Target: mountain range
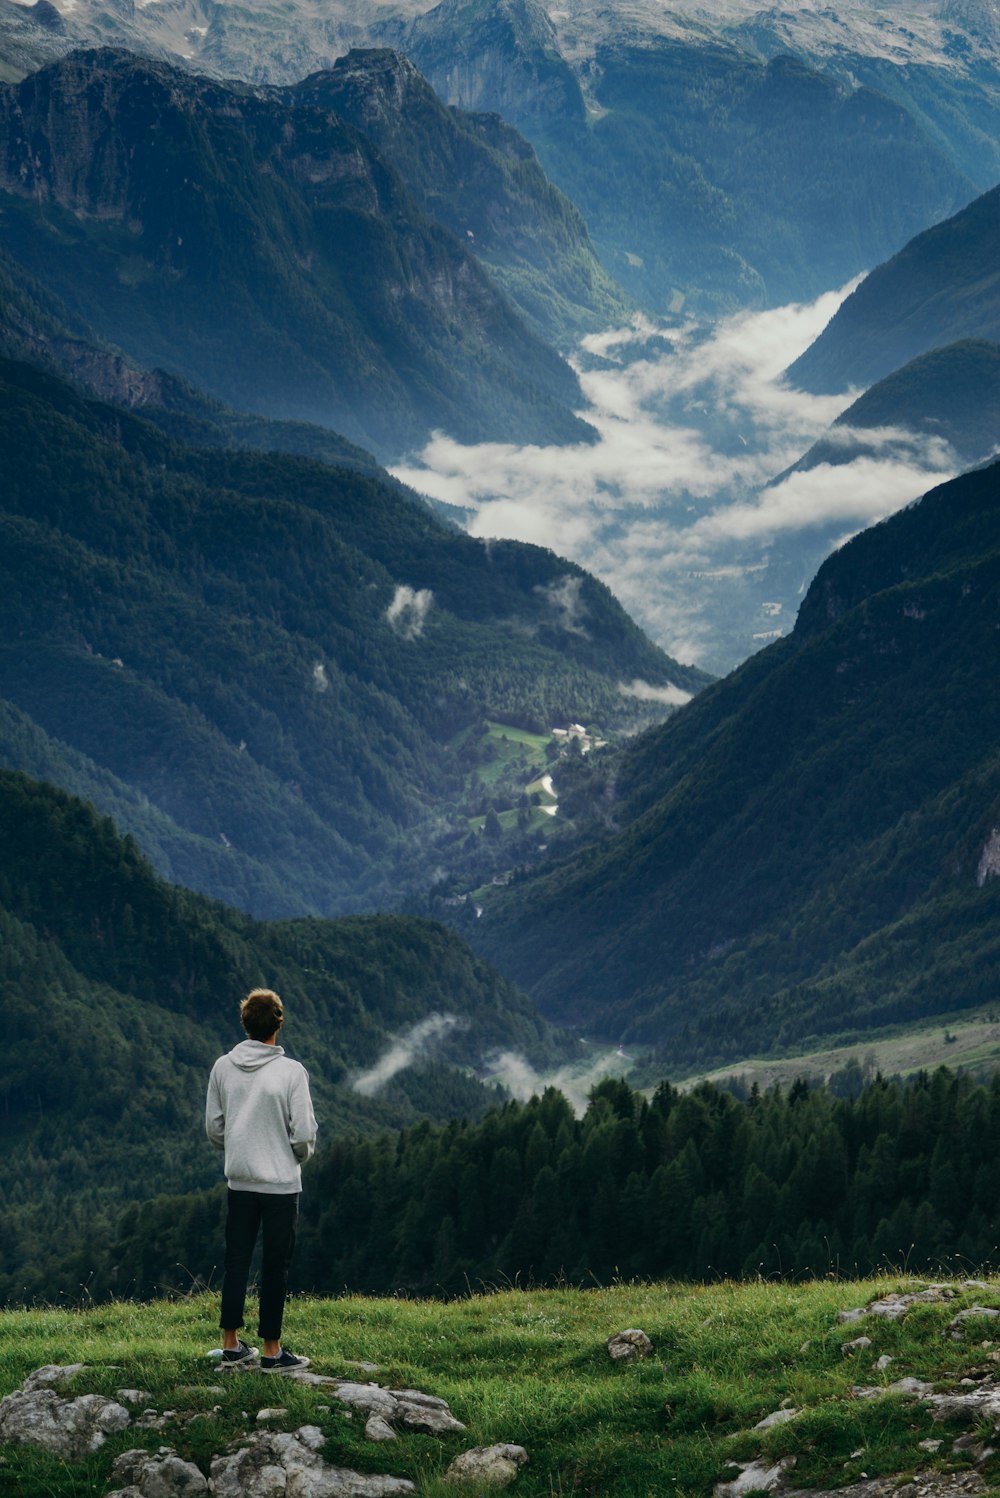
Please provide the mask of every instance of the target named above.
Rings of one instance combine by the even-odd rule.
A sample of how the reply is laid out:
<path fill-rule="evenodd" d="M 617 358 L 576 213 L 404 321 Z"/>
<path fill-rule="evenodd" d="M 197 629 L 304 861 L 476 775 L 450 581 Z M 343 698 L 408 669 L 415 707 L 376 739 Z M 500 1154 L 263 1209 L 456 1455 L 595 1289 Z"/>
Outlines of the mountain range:
<path fill-rule="evenodd" d="M 788 376 L 798 387 L 813 391 L 838 391 L 871 385 L 918 356 L 966 337 L 1000 341 L 1000 270 L 995 249 L 1000 238 L 1000 187 L 995 187 L 944 222 L 926 229 L 870 273 L 844 302 L 819 338 L 789 367 Z"/>
<path fill-rule="evenodd" d="M 830 19 L 748 15 L 550 14 L 533 0 L 447 0 L 431 12 L 201 11 L 178 4 L 13 13 L 0 1 L 9 83 L 0 89 L 0 533 L 0 761 L 31 777 L 4 775 L 11 857 L 0 890 L 20 973 L 46 976 L 44 938 L 54 932 L 51 993 L 73 997 L 57 1033 L 110 993 L 133 1029 L 99 1031 L 99 1070 L 133 1072 L 164 1123 L 176 1116 L 160 1059 L 143 1073 L 133 1036 L 154 1052 L 197 1007 L 252 969 L 305 995 L 340 965 L 358 973 L 351 1060 L 368 1061 L 396 1026 L 434 1014 L 455 980 L 477 1028 L 495 999 L 505 1013 L 489 1035 L 557 1054 L 548 1026 L 450 937 L 419 924 L 257 926 L 252 918 L 356 913 L 387 904 L 430 903 L 560 1025 L 653 1049 L 657 1065 L 692 1066 L 989 1004 L 997 938 L 1000 802 L 993 667 L 1000 567 L 997 464 L 970 472 L 841 547 L 811 581 L 793 631 L 717 684 L 652 645 L 598 580 L 543 548 L 465 536 L 378 467 L 441 431 L 462 442 L 588 444 L 579 378 L 558 350 L 639 306 L 678 315 L 807 297 L 880 261 L 787 376 L 805 392 L 864 392 L 795 468 L 836 467 L 894 442 L 935 443 L 966 464 L 992 455 L 998 405 L 996 70 L 986 13 L 953 30 L 931 13 L 902 60 L 890 58 L 903 22 L 888 15 L 878 46 L 860 6 L 834 46 Z M 501 866 L 484 850 L 504 832 L 492 802 L 512 733 L 544 737 L 566 724 L 556 792 L 573 837 L 540 840 L 527 788 Z M 165 888 L 107 822 L 37 780 L 90 799 L 171 878 L 252 914 L 241 916 Z M 690 694 L 688 706 L 632 742 L 598 753 L 601 736 L 624 737 Z M 151 982 L 156 967 L 178 976 L 162 1015 Z M 338 1080 L 348 1061 L 319 1046 L 316 1062 Z M 289 21 L 303 23 L 285 56 L 272 43 Z M 478 1106 L 478 1088 L 450 1080 L 459 1106 Z M 34 34 L 47 65 L 20 77 Z M 202 1036 L 190 1078 L 219 1039 L 219 1026 Z M 411 1006 L 392 1005 L 426 959 Z M 142 43 L 149 56 L 78 42 Z M 67 1122 L 54 1172 L 71 1170 Z M 408 975 L 393 988 L 372 952 Z M 394 999 L 367 1020 L 368 990 Z M 316 1001 L 308 1025 L 340 1023 Z M 238 56 L 244 82 L 217 76 Z"/>
<path fill-rule="evenodd" d="M 157 0 L 136 9 L 82 0 L 62 12 L 48 3 L 29 9 L 6 2 L 0 12 L 0 48 L 15 76 L 74 46 L 111 42 L 217 76 L 288 86 L 335 63 L 353 48 L 392 47 L 415 63 L 447 105 L 500 114 L 531 140 L 548 175 L 582 210 L 605 269 L 651 312 L 680 306 L 708 311 L 809 297 L 885 259 L 913 235 L 993 185 L 1000 174 L 1000 78 L 996 66 L 995 21 L 986 5 L 928 4 L 918 12 L 849 2 L 832 11 L 689 4 L 669 12 L 649 3 L 601 11 L 574 3 L 549 10 L 535 0 L 446 0 L 433 8 L 417 3 L 256 6 L 251 15 L 214 0 Z"/>
<path fill-rule="evenodd" d="M 581 212 L 546 178 L 530 145 L 497 114 L 477 114 L 446 107 L 416 67 L 397 51 L 355 49 L 326 70 L 310 75 L 293 90 L 297 100 L 333 113 L 360 129 L 401 175 L 422 211 L 468 244 L 531 325 L 558 347 L 574 344 L 581 333 L 600 330 L 627 319 L 633 307 L 597 260 Z"/>

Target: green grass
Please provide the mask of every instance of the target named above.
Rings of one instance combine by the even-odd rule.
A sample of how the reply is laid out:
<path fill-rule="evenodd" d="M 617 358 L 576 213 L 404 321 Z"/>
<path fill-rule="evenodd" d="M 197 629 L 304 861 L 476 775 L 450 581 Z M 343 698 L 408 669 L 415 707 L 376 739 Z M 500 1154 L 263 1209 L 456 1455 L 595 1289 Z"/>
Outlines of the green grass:
<path fill-rule="evenodd" d="M 494 747 L 496 756 L 487 764 L 479 766 L 475 773 L 478 780 L 484 786 L 492 786 L 516 764 L 524 766 L 526 782 L 546 766 L 545 749 L 552 735 L 541 735 L 489 720 L 487 741 Z"/>
<path fill-rule="evenodd" d="M 744 1076 L 748 1084 L 756 1081 L 762 1091 L 775 1085 L 788 1086 L 798 1078 L 824 1079 L 855 1060 L 870 1076 L 879 1070 L 883 1075 L 909 1077 L 922 1070 L 933 1071 L 942 1065 L 957 1069 L 992 1072 L 1000 1068 L 1000 1015 L 979 1005 L 964 1014 L 951 1012 L 911 1026 L 902 1026 L 872 1038 L 769 1058 L 750 1058 L 691 1075 L 681 1085 L 687 1087 L 704 1080 L 719 1083 L 735 1075 Z"/>
<path fill-rule="evenodd" d="M 439 1393 L 468 1428 L 466 1435 L 442 1439 L 406 1434 L 388 1449 L 365 1441 L 362 1419 L 349 1420 L 325 1392 L 246 1373 L 220 1374 L 204 1353 L 217 1342 L 215 1296 L 144 1306 L 122 1303 L 76 1310 L 38 1309 L 0 1313 L 0 1392 L 7 1393 L 44 1362 L 87 1362 L 73 1388 L 110 1394 L 125 1386 L 149 1390 L 154 1407 L 178 1411 L 167 1431 L 123 1432 L 85 1462 L 72 1463 L 14 1446 L 0 1452 L 0 1494 L 101 1495 L 113 1456 L 130 1446 L 171 1444 L 207 1470 L 211 1456 L 249 1428 L 264 1405 L 288 1407 L 279 1429 L 317 1423 L 327 1435 L 326 1459 L 363 1470 L 409 1475 L 425 1498 L 448 1492 L 442 1473 L 459 1449 L 504 1440 L 524 1445 L 531 1456 L 514 1489 L 525 1498 L 573 1494 L 705 1498 L 734 1461 L 795 1456 L 795 1486 L 838 1486 L 861 1477 L 964 1465 L 950 1450 L 955 1430 L 932 1422 L 926 1406 L 893 1396 L 861 1401 L 850 1394 L 853 1384 L 884 1384 L 908 1374 L 947 1388 L 985 1363 L 989 1326 L 974 1327 L 960 1344 L 943 1335 L 956 1309 L 975 1302 L 1000 1305 L 1000 1284 L 912 1310 L 904 1321 L 837 1324 L 836 1313 L 909 1283 L 898 1276 L 861 1284 L 829 1281 L 807 1285 L 726 1283 L 704 1287 L 629 1285 L 597 1290 L 507 1291 L 448 1303 L 363 1298 L 292 1300 L 285 1325 L 288 1344 L 311 1354 L 316 1371 Z M 644 1328 L 654 1342 L 654 1356 L 636 1365 L 612 1365 L 604 1346 L 607 1336 L 630 1325 Z M 751 1426 L 786 1401 L 803 1411 L 795 1420 L 759 1434 Z M 863 1333 L 874 1340 L 869 1351 L 845 1356 L 841 1344 Z M 922 1451 L 917 1443 L 931 1435 L 945 1438 L 936 1456 Z M 377 1376 L 350 1368 L 352 1358 L 378 1364 Z M 884 1374 L 872 1366 L 883 1352 L 894 1359 Z"/>

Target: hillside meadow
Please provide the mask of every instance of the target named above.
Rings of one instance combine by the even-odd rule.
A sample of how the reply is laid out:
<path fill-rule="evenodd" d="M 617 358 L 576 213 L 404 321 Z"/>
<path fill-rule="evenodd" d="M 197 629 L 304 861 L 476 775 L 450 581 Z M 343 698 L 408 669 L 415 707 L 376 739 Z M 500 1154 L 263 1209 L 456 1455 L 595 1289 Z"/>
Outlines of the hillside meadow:
<path fill-rule="evenodd" d="M 313 1423 L 326 1435 L 323 1457 L 332 1464 L 411 1478 L 424 1498 L 457 1491 L 442 1475 L 459 1450 L 501 1441 L 521 1444 L 530 1455 L 512 1490 L 522 1498 L 593 1494 L 638 1498 L 660 1492 L 700 1498 L 754 1458 L 795 1458 L 786 1486 L 821 1490 L 885 1476 L 923 1474 L 935 1489 L 963 1475 L 983 1487 L 1000 1464 L 970 1442 L 954 1447 L 962 1426 L 932 1406 L 932 1392 L 989 1388 L 999 1359 L 985 1313 L 951 1326 L 959 1311 L 1000 1305 L 1000 1283 L 954 1281 L 934 1298 L 915 1301 L 897 1321 L 872 1313 L 845 1324 L 837 1314 L 897 1295 L 926 1292 L 927 1283 L 895 1273 L 866 1281 L 719 1283 L 705 1286 L 620 1284 L 607 1289 L 500 1290 L 445 1302 L 355 1298 L 293 1299 L 285 1321 L 288 1346 L 310 1353 L 315 1372 L 442 1395 L 467 1432 L 441 1437 L 403 1432 L 396 1443 L 375 1445 L 364 1437 L 363 1417 L 351 1417 L 325 1390 L 248 1372 L 222 1374 L 206 1354 L 217 1342 L 217 1297 L 211 1293 L 176 1301 L 24 1309 L 0 1314 L 0 1393 L 7 1394 L 41 1364 L 85 1362 L 68 1391 L 114 1394 L 123 1387 L 148 1391 L 147 1407 L 172 1412 L 162 1429 L 125 1430 L 84 1461 L 71 1462 L 19 1445 L 0 1454 L 0 1493 L 74 1498 L 107 1492 L 112 1459 L 126 1448 L 171 1446 L 207 1473 L 212 1456 L 259 1424 L 258 1410 L 279 1408 L 268 1427 L 291 1431 Z M 604 1345 L 609 1336 L 629 1326 L 646 1330 L 654 1351 L 644 1362 L 613 1363 Z M 921 1399 L 888 1390 L 902 1377 L 923 1380 Z M 799 1412 L 762 1432 L 752 1427 L 783 1406 Z M 860 1351 L 845 1347 L 861 1333 L 872 1340 Z M 884 1393 L 861 1398 L 858 1386 Z"/>

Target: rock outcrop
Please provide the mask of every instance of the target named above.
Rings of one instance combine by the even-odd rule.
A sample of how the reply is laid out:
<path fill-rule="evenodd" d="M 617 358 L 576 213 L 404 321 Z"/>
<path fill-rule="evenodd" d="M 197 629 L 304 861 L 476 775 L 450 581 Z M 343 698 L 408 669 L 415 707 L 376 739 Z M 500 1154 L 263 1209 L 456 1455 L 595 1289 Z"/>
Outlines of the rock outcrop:
<path fill-rule="evenodd" d="M 72 1460 L 97 1452 L 109 1435 L 122 1431 L 130 1424 L 131 1416 L 122 1404 L 99 1394 L 83 1394 L 76 1397 L 65 1397 L 56 1388 L 86 1365 L 47 1365 L 28 1376 L 21 1389 L 0 1400 L 0 1443 L 32 1444 Z"/>
<path fill-rule="evenodd" d="M 318 1426 L 304 1426 L 293 1433 L 267 1432 L 253 1436 L 232 1453 L 216 1457 L 211 1464 L 211 1490 L 216 1498 L 286 1498 L 293 1494 L 298 1498 L 388 1498 L 416 1492 L 415 1485 L 407 1479 L 360 1473 L 328 1464 L 319 1453 L 325 1438 Z"/>

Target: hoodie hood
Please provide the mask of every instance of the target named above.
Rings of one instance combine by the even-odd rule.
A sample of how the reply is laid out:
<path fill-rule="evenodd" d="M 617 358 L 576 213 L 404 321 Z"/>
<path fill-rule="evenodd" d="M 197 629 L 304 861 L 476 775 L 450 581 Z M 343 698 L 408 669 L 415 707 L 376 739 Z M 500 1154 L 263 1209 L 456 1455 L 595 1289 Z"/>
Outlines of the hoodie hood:
<path fill-rule="evenodd" d="M 246 1039 L 238 1044 L 228 1053 L 228 1057 L 237 1067 L 246 1072 L 255 1071 L 284 1055 L 284 1049 L 279 1044 L 271 1045 L 261 1041 Z"/>

